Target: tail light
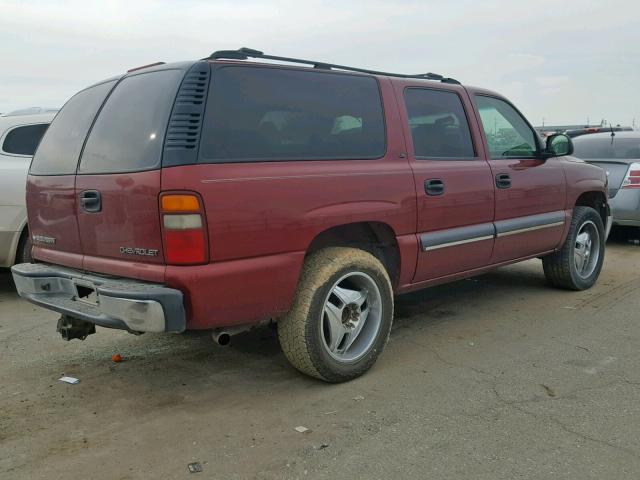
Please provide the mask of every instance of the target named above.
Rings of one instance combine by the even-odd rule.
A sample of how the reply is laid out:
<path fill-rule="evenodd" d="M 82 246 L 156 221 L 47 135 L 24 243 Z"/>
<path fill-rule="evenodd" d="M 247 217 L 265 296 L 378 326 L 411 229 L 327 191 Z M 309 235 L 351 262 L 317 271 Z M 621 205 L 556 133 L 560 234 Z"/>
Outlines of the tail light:
<path fill-rule="evenodd" d="M 163 193 L 160 197 L 160 208 L 162 220 L 164 254 L 166 263 L 174 265 L 191 265 L 208 263 L 208 245 L 206 231 L 206 225 L 202 203 L 198 195 L 190 193 Z"/>
<path fill-rule="evenodd" d="M 636 189 L 640 188 L 640 163 L 632 163 L 630 166 L 626 176 L 622 183 L 621 188 L 636 188 Z"/>

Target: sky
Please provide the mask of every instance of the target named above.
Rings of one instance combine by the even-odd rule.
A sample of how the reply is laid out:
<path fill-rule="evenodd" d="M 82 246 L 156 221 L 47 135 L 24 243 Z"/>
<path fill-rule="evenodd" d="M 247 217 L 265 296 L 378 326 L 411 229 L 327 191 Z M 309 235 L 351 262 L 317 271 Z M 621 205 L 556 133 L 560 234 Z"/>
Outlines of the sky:
<path fill-rule="evenodd" d="M 0 1 L 0 113 L 33 106 L 59 107 L 79 89 L 134 67 L 158 61 L 177 61 L 203 58 L 216 50 L 249 47 L 276 55 L 304 58 L 400 73 L 436 72 L 459 80 L 464 84 L 490 88 L 508 97 L 534 125 L 598 123 L 603 119 L 613 124 L 640 125 L 640 1 L 539 0 L 535 2 L 491 0 L 317 1 L 116 0 L 108 2 L 80 1 Z"/>

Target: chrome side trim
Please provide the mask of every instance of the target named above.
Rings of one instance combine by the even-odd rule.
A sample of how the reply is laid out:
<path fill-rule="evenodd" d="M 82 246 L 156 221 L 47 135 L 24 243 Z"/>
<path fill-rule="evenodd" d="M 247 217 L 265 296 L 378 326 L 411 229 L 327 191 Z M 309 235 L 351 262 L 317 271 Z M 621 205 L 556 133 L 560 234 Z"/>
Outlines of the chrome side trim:
<path fill-rule="evenodd" d="M 433 232 L 423 233 L 419 236 L 422 249 L 425 252 L 487 240 L 530 232 L 542 229 L 564 226 L 566 222 L 566 212 L 562 210 L 491 222 L 461 227 L 450 228 Z"/>
<path fill-rule="evenodd" d="M 426 247 L 422 250 L 426 251 L 430 251 L 448 247 L 476 242 L 486 240 L 493 239 L 494 237 L 493 235 L 484 236 L 457 241 L 436 245 Z"/>
<path fill-rule="evenodd" d="M 561 221 L 562 222 L 557 222 L 543 225 L 539 225 L 531 227 L 515 230 L 503 232 L 497 234 L 497 238 L 509 236 L 524 233 L 552 227 L 563 226 L 565 222 Z"/>
<path fill-rule="evenodd" d="M 525 231 L 530 228 L 549 225 L 559 223 L 564 223 L 566 220 L 566 214 L 564 210 L 549 212 L 544 213 L 512 218 L 508 219 L 495 221 L 496 232 L 499 236 L 508 232 Z"/>
<path fill-rule="evenodd" d="M 421 246 L 423 251 L 427 251 L 484 240 L 490 239 L 495 236 L 495 227 L 492 222 L 486 223 L 435 231 L 421 234 L 420 239 Z"/>

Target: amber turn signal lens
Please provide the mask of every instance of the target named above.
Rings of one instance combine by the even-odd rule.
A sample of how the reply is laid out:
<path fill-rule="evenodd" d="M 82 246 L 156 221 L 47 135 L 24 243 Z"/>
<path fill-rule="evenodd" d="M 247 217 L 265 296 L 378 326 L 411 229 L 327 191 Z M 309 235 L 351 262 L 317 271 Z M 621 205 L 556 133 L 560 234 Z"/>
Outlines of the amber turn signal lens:
<path fill-rule="evenodd" d="M 161 207 L 164 212 L 176 212 L 199 211 L 199 204 L 198 197 L 194 195 L 182 194 L 174 194 L 170 195 L 165 195 L 161 197 Z"/>

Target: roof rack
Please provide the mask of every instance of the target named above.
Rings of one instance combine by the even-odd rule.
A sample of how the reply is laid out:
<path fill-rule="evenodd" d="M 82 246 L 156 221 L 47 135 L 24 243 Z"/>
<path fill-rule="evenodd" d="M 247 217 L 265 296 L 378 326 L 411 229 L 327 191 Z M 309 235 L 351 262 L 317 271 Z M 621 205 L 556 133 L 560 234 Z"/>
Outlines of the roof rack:
<path fill-rule="evenodd" d="M 245 60 L 249 58 L 255 58 L 310 65 L 314 68 L 329 70 L 334 69 L 357 72 L 376 75 L 381 75 L 402 78 L 412 78 L 432 80 L 452 84 L 461 84 L 457 80 L 433 73 L 415 74 L 401 74 L 377 71 L 316 61 L 269 55 L 257 50 L 244 47 L 237 50 L 222 50 L 214 52 L 204 60 L 229 59 Z"/>

